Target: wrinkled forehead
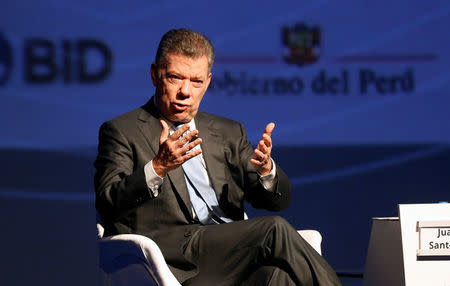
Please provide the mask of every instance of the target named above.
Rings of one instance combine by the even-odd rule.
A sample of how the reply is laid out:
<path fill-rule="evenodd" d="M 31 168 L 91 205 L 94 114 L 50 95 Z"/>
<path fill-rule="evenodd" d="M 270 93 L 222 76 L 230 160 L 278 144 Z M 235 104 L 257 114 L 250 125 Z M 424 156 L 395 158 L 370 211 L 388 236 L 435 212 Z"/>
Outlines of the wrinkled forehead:
<path fill-rule="evenodd" d="M 158 70 L 166 72 L 177 73 L 181 75 L 190 76 L 197 76 L 195 77 L 204 76 L 209 76 L 209 71 L 208 60 L 206 55 L 197 56 L 193 57 L 177 53 L 170 53 L 159 63 Z"/>
<path fill-rule="evenodd" d="M 210 72 L 212 67 L 209 61 L 208 55 L 205 53 L 197 53 L 193 54 L 189 53 L 188 54 L 184 53 L 180 53 L 175 51 L 176 52 L 171 52 L 166 54 L 165 56 L 160 59 L 159 63 L 157 63 L 159 69 L 160 68 L 166 68 L 169 63 L 173 62 L 174 58 L 179 59 L 188 59 L 192 61 L 202 61 L 206 60 L 207 70 L 208 68 L 208 73 Z"/>

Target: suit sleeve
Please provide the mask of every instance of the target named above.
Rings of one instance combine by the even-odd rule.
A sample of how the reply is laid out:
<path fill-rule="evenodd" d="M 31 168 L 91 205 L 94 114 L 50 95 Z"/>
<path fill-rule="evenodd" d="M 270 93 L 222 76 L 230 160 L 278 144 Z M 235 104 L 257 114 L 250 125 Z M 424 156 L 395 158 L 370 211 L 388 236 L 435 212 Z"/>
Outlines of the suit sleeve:
<path fill-rule="evenodd" d="M 96 172 L 94 180 L 96 195 L 96 207 L 102 217 L 114 220 L 119 218 L 128 211 L 136 207 L 152 197 L 147 186 L 145 178 L 144 167 L 136 168 L 133 158 L 133 149 L 129 142 L 119 130 L 110 122 L 106 122 L 101 127 L 99 133 L 98 155 L 94 165 L 96 168 Z"/>
<path fill-rule="evenodd" d="M 241 137 L 239 145 L 240 163 L 243 168 L 244 182 L 245 198 L 253 207 L 266 209 L 270 211 L 280 211 L 286 209 L 289 205 L 291 201 L 291 186 L 288 178 L 279 165 L 276 165 L 276 178 L 275 176 L 276 186 L 274 191 L 266 190 L 261 183 L 256 170 L 250 162 L 250 159 L 253 155 L 254 150 L 247 138 L 246 132 L 240 123 Z"/>

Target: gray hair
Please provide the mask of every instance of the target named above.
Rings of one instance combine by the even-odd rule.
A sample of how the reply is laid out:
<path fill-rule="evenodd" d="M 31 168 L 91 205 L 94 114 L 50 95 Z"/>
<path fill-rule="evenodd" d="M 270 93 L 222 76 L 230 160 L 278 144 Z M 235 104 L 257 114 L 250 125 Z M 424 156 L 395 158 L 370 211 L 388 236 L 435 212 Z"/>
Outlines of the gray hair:
<path fill-rule="evenodd" d="M 173 53 L 179 54 L 196 59 L 201 57 L 204 55 L 207 57 L 209 70 L 210 72 L 214 61 L 214 47 L 208 38 L 202 34 L 188 29 L 183 28 L 181 29 L 174 29 L 167 32 L 162 38 L 159 44 L 155 59 L 156 64 L 159 66 L 163 64 L 168 54 Z"/>

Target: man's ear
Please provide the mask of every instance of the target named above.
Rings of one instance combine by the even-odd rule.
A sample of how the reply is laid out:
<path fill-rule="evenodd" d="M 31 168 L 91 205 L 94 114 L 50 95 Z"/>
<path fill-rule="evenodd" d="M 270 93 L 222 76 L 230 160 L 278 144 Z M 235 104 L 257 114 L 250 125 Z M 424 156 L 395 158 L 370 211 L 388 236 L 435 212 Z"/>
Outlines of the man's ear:
<path fill-rule="evenodd" d="M 209 74 L 207 78 L 207 83 L 206 88 L 208 88 L 212 78 L 212 73 L 209 73 Z"/>
<path fill-rule="evenodd" d="M 155 87 L 157 86 L 158 78 L 157 64 L 153 62 L 151 65 L 150 72 L 152 80 L 153 83 Z"/>

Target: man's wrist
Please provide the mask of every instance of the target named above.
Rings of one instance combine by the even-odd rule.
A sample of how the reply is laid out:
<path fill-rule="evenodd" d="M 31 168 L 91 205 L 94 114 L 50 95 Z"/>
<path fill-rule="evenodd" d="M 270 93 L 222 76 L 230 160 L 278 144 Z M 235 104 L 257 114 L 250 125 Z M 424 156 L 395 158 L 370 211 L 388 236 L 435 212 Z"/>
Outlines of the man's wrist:
<path fill-rule="evenodd" d="M 149 162 L 153 163 L 152 164 L 152 168 L 155 173 L 158 177 L 163 178 L 165 177 L 167 173 L 162 165 L 158 163 L 157 158 L 156 158 Z"/>
<path fill-rule="evenodd" d="M 275 166 L 274 162 L 272 158 L 270 158 L 270 167 L 267 167 L 266 170 L 262 171 L 258 170 L 257 171 L 258 174 L 261 178 L 266 177 L 273 173 L 274 176 L 275 174 Z"/>
<path fill-rule="evenodd" d="M 264 188 L 269 191 L 273 191 L 275 190 L 276 182 L 276 166 L 272 158 L 271 159 L 272 163 L 272 167 L 271 171 L 267 174 L 265 175 L 261 175 L 258 173 L 260 177 L 259 179 Z"/>
<path fill-rule="evenodd" d="M 258 173 L 261 177 L 266 176 L 271 172 L 273 168 L 273 164 L 272 159 L 271 159 L 268 164 L 270 165 L 264 168 L 262 169 L 264 170 L 258 171 Z"/>

